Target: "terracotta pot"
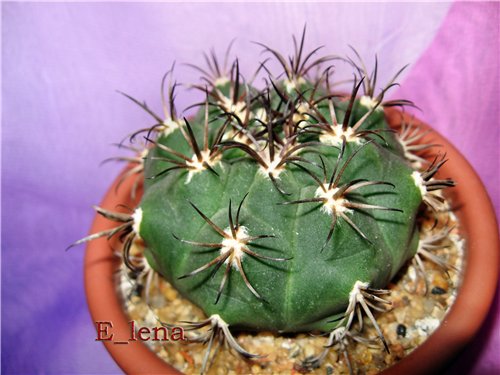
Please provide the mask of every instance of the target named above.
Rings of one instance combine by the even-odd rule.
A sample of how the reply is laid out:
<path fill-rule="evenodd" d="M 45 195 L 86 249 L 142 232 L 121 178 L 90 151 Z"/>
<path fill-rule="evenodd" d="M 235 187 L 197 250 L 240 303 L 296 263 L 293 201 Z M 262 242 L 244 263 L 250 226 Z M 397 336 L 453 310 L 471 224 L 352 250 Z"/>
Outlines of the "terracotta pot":
<path fill-rule="evenodd" d="M 97 322 L 111 322 L 113 327 L 103 324 L 101 328 L 109 328 L 109 333 L 113 335 L 113 340 L 107 341 L 102 341 L 111 355 L 124 372 L 130 374 L 181 374 L 158 357 L 141 341 L 128 341 L 131 337 L 130 320 L 126 315 L 122 307 L 122 302 L 117 293 L 117 270 L 121 262 L 120 258 L 116 256 L 113 249 L 119 249 L 119 242 L 114 238 L 109 241 L 105 237 L 89 242 L 86 252 L 84 262 L 85 269 L 84 274 L 86 295 L 92 319 L 97 329 Z M 111 210 L 116 210 L 119 204 L 123 204 L 129 207 L 134 207 L 139 202 L 133 202 L 130 197 L 133 179 L 129 178 L 117 189 L 118 179 L 112 185 L 99 206 Z M 91 229 L 91 234 L 114 227 L 116 224 L 97 214 Z M 138 196 L 142 196 L 142 191 L 138 191 Z M 117 342 L 127 342 L 127 344 L 117 344 Z M 108 337 L 108 334 L 102 334 L 102 337 Z"/>
<path fill-rule="evenodd" d="M 479 178 L 467 161 L 450 143 L 436 132 L 431 132 L 421 142 L 428 143 L 441 144 L 449 160 L 440 170 L 439 175 L 453 178 L 457 184 L 456 188 L 448 189 L 447 195 L 452 201 L 459 219 L 462 235 L 466 241 L 465 270 L 462 283 L 455 303 L 437 330 L 418 348 L 400 362 L 386 370 L 383 374 L 427 374 L 443 368 L 465 345 L 479 329 L 489 310 L 497 284 L 499 264 L 499 240 L 496 220 L 491 202 Z M 102 238 L 89 243 L 85 259 L 85 286 L 90 311 L 94 322 L 112 322 L 113 341 L 103 341 L 105 346 L 117 363 L 126 373 L 169 374 L 180 374 L 158 357 L 141 341 L 131 341 L 126 344 L 117 344 L 116 341 L 127 341 L 130 337 L 129 319 L 123 311 L 120 299 L 116 292 L 115 273 L 120 261 L 113 253 L 112 247 L 118 248 L 118 243 Z M 125 204 L 133 208 L 137 203 L 130 200 L 130 191 L 133 179 L 128 179 L 116 190 L 117 181 L 113 184 L 101 204 L 103 208 L 115 210 L 118 204 Z M 101 231 L 116 225 L 97 214 L 90 233 Z M 385 112 L 391 126 L 397 128 L 401 122 L 401 112 L 392 109 Z M 422 128 L 429 128 L 423 124 Z"/>

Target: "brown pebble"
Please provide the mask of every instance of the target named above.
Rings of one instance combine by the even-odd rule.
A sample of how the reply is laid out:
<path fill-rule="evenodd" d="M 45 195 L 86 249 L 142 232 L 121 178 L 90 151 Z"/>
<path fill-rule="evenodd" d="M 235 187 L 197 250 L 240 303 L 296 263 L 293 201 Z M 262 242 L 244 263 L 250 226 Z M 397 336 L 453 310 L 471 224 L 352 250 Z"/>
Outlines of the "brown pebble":
<path fill-rule="evenodd" d="M 438 287 L 444 290 L 447 290 L 449 286 L 448 281 L 448 280 L 444 278 L 441 274 L 442 273 L 439 273 L 435 275 L 432 282 L 433 286 Z"/>
<path fill-rule="evenodd" d="M 364 364 L 365 365 L 370 364 L 372 360 L 372 353 L 368 350 L 364 350 L 362 353 L 360 358 L 360 362 Z"/>
<path fill-rule="evenodd" d="M 404 347 L 399 343 L 395 344 L 394 344 L 390 346 L 391 355 L 397 359 L 400 359 L 404 357 Z"/>
<path fill-rule="evenodd" d="M 165 293 L 165 297 L 170 301 L 174 301 L 178 296 L 177 292 L 173 289 L 172 288 L 168 288 L 164 293 Z"/>

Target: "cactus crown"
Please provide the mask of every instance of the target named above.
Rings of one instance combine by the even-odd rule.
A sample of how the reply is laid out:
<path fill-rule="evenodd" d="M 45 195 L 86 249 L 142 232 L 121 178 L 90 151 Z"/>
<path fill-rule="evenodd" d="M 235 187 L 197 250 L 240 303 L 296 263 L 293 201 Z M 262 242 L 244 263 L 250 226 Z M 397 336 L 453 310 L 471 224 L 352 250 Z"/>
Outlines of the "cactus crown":
<path fill-rule="evenodd" d="M 437 190 L 454 185 L 451 180 L 435 180 L 434 175 L 446 159 L 437 160 L 427 167 L 423 158 L 412 153 L 429 147 L 417 147 L 412 143 L 421 136 L 410 125 L 404 125 L 402 137 L 386 124 L 383 107 L 413 105 L 407 100 L 384 101 L 384 97 L 401 71 L 377 94 L 377 59 L 371 74 L 355 51 L 355 59 L 332 56 L 315 57 L 320 47 L 306 53 L 304 49 L 305 29 L 299 42 L 293 37 L 295 54 L 288 59 L 270 47 L 257 43 L 281 65 L 283 72 L 274 76 L 263 62 L 257 71 L 267 72 L 264 89 L 258 89 L 242 77 L 238 60 L 228 64 L 229 49 L 222 65 L 213 52 L 206 59 L 207 69 L 192 65 L 202 73 L 203 85 L 192 85 L 204 93 L 205 100 L 192 106 L 199 109 L 193 118 L 178 117 L 174 102 L 177 83 L 172 81 L 173 66 L 161 82 L 164 117 L 159 116 L 145 104 L 125 94 L 154 118 L 155 125 L 130 134 L 131 141 L 143 139 L 146 145 L 139 158 L 120 158 L 136 164 L 123 175 L 144 174 L 144 193 L 138 207 L 132 215 L 112 213 L 98 208 L 99 213 L 122 224 L 114 229 L 85 238 L 80 243 L 101 236 L 123 235 L 124 241 L 124 261 L 136 272 L 137 265 L 129 254 L 130 244 L 139 237 L 146 243 L 144 255 L 150 266 L 209 316 L 206 322 L 190 323 L 196 327 L 211 325 L 213 334 L 222 333 L 234 349 L 245 356 L 252 357 L 232 337 L 228 327 L 258 331 L 295 332 L 318 330 L 331 333 L 330 341 L 344 343 L 356 313 L 366 313 L 376 326 L 371 310 L 385 303 L 383 289 L 407 260 L 418 253 L 417 215 L 423 202 L 438 211 L 444 202 Z M 348 63 L 355 68 L 351 94 L 334 92 L 333 62 Z M 362 86 L 365 95 L 357 96 Z M 425 168 L 421 173 L 415 163 Z M 382 342 L 387 346 L 379 329 Z"/>

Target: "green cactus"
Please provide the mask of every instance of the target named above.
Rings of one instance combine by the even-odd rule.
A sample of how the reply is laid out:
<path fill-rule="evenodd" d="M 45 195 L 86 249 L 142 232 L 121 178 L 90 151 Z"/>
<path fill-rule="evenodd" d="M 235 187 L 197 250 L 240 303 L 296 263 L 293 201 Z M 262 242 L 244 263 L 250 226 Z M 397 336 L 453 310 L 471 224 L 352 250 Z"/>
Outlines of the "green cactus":
<path fill-rule="evenodd" d="M 265 45 L 265 51 L 275 56 L 284 69 L 284 78 L 267 77 L 267 87 L 259 90 L 243 80 L 237 60 L 224 72 L 213 55 L 209 73 L 202 68 L 208 86 L 195 86 L 207 95 L 195 115 L 188 119 L 178 117 L 174 105 L 175 87 L 170 70 L 162 81 L 162 93 L 166 89 L 164 119 L 135 99 L 129 97 L 153 116 L 157 124 L 132 135 L 131 140 L 143 136 L 149 145 L 131 174 L 144 172 L 144 191 L 141 202 L 132 215 L 118 214 L 99 209 L 99 213 L 122 223 L 117 229 L 96 234 L 77 243 L 105 235 L 124 234 L 124 258 L 131 269 L 139 268 L 127 255 L 135 237 L 145 242 L 145 256 L 150 266 L 167 280 L 185 297 L 201 308 L 209 318 L 192 326 L 212 325 L 214 334 L 221 331 L 240 354 L 251 357 L 230 335 L 228 327 L 255 331 L 302 332 L 317 330 L 331 333 L 330 339 L 344 338 L 358 309 L 368 315 L 384 340 L 370 310 L 385 302 L 383 289 L 406 262 L 416 254 L 418 246 L 417 216 L 423 202 L 434 208 L 443 201 L 432 191 L 454 185 L 451 180 L 434 180 L 433 176 L 444 161 L 435 162 L 424 172 L 416 172 L 411 164 L 424 159 L 410 158 L 413 138 L 401 139 L 388 127 L 384 117 L 383 106 L 412 105 L 404 100 L 383 101 L 385 92 L 393 86 L 395 77 L 379 94 L 375 94 L 376 70 L 371 74 L 350 60 L 345 60 L 354 66 L 355 77 L 351 94 L 335 94 L 331 87 L 331 70 L 327 69 L 311 79 L 311 69 L 338 58 L 329 56 L 313 60 L 314 51 L 307 55 L 303 53 L 304 33 L 294 56 L 288 60 Z M 365 95 L 357 96 L 362 85 Z"/>

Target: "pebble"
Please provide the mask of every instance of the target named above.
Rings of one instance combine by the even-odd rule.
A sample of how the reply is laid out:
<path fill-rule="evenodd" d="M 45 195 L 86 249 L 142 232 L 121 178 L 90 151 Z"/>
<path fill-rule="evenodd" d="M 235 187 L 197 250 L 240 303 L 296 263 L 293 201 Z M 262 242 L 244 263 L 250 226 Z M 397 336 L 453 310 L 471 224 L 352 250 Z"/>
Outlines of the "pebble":
<path fill-rule="evenodd" d="M 364 350 L 361 355 L 360 360 L 362 364 L 366 365 L 371 363 L 372 359 L 372 353 L 368 350 Z"/>
<path fill-rule="evenodd" d="M 180 363 L 184 363 L 184 358 L 178 351 L 175 355 L 175 358 L 176 362 Z"/>
<path fill-rule="evenodd" d="M 424 301 L 424 311 L 426 315 L 430 315 L 434 308 L 434 301 L 429 299 L 428 299 Z"/>
<path fill-rule="evenodd" d="M 395 317 L 398 322 L 403 322 L 406 320 L 407 310 L 405 309 L 396 309 L 398 310 L 394 310 L 394 315 Z"/>
<path fill-rule="evenodd" d="M 306 346 L 305 349 L 305 356 L 308 357 L 313 357 L 316 353 L 315 354 L 315 349 L 311 346 Z"/>
<path fill-rule="evenodd" d="M 406 326 L 402 324 L 398 324 L 397 328 L 396 329 L 397 335 L 400 337 L 405 337 L 406 335 Z"/>
<path fill-rule="evenodd" d="M 290 349 L 292 348 L 294 344 L 290 341 L 288 340 L 284 340 L 281 345 L 284 349 Z"/>
<path fill-rule="evenodd" d="M 435 275 L 433 279 L 433 283 L 434 287 L 437 287 L 443 290 L 447 290 L 449 286 L 448 282 L 449 281 L 442 276 L 443 273 L 440 272 Z"/>
<path fill-rule="evenodd" d="M 431 314 L 431 316 L 432 316 L 439 319 L 440 320 L 442 320 L 445 314 L 445 311 L 443 307 L 441 307 L 435 306 Z"/>
<path fill-rule="evenodd" d="M 434 318 L 428 317 L 424 318 L 416 321 L 415 324 L 416 329 L 419 331 L 419 335 L 424 337 L 430 335 L 439 325 L 439 320 Z"/>
<path fill-rule="evenodd" d="M 438 286 L 436 286 L 432 288 L 431 293 L 435 295 L 442 295 L 448 292 L 444 289 Z"/>
<path fill-rule="evenodd" d="M 170 301 L 174 301 L 178 296 L 177 292 L 171 288 L 167 288 L 169 289 L 165 290 L 165 294 L 166 298 Z"/>
<path fill-rule="evenodd" d="M 293 345 L 290 351 L 289 358 L 296 358 L 301 352 L 301 347 L 299 345 L 295 344 L 296 345 Z"/>
<path fill-rule="evenodd" d="M 391 345 L 391 356 L 395 358 L 400 359 L 404 357 L 404 347 L 400 344 L 394 344 L 396 345 Z"/>

